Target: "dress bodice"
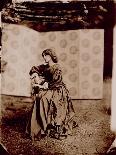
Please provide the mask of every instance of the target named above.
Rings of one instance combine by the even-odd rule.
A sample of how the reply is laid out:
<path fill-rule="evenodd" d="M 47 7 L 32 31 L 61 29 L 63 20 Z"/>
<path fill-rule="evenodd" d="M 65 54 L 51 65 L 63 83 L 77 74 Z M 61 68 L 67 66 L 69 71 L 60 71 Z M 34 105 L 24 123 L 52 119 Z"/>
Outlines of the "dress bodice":
<path fill-rule="evenodd" d="M 55 64 L 51 66 L 46 66 L 45 73 L 44 74 L 45 78 L 48 83 L 48 87 L 51 88 L 55 88 L 61 86 L 63 84 L 62 77 L 62 73 L 60 68 L 58 64 Z"/>

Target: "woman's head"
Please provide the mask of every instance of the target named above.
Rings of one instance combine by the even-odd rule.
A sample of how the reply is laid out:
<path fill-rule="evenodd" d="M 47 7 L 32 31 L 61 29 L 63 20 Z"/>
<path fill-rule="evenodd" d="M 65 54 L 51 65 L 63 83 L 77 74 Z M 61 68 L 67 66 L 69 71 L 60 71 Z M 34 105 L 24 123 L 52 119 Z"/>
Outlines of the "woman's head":
<path fill-rule="evenodd" d="M 47 63 L 51 60 L 55 63 L 59 62 L 58 61 L 58 59 L 55 52 L 51 49 L 47 49 L 43 51 L 42 54 L 43 57 L 46 63 Z"/>

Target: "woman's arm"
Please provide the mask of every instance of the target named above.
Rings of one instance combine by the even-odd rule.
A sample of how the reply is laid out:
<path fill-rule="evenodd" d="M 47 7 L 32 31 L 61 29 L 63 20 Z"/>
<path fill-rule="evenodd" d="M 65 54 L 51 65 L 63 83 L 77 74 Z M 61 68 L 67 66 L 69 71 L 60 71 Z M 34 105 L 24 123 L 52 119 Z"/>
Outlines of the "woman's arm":
<path fill-rule="evenodd" d="M 35 71 L 37 74 L 41 74 L 42 75 L 44 71 L 46 66 L 43 64 L 38 66 L 33 66 L 30 71 L 29 74 L 32 75 Z"/>
<path fill-rule="evenodd" d="M 45 82 L 43 85 L 39 84 L 34 84 L 33 87 L 37 87 L 41 89 L 42 88 L 46 88 Z"/>
<path fill-rule="evenodd" d="M 56 82 L 56 81 L 59 82 L 62 80 L 62 71 L 58 68 L 56 69 L 55 70 L 53 74 L 53 81 Z"/>

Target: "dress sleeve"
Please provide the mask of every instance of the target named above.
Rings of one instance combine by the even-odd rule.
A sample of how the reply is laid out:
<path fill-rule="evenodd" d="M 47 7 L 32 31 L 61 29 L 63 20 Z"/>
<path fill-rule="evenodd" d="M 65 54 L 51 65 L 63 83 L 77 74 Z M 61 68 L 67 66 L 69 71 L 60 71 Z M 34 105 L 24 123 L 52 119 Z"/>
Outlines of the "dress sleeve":
<path fill-rule="evenodd" d="M 59 82 L 62 80 L 62 70 L 61 72 L 60 68 L 56 68 L 53 74 L 53 81 L 56 82 L 56 81 Z"/>
<path fill-rule="evenodd" d="M 38 74 L 43 74 L 45 66 L 46 65 L 40 65 L 38 66 L 33 66 L 30 71 L 29 73 L 30 75 L 34 73 L 35 72 Z"/>

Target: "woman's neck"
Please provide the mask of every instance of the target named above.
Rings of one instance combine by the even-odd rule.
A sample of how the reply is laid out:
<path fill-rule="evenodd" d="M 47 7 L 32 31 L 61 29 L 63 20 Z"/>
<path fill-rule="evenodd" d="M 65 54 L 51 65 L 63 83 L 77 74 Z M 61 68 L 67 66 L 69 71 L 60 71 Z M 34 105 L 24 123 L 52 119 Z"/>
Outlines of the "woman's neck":
<path fill-rule="evenodd" d="M 53 61 L 49 61 L 48 65 L 51 66 L 53 66 L 55 63 Z"/>

